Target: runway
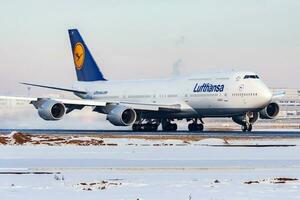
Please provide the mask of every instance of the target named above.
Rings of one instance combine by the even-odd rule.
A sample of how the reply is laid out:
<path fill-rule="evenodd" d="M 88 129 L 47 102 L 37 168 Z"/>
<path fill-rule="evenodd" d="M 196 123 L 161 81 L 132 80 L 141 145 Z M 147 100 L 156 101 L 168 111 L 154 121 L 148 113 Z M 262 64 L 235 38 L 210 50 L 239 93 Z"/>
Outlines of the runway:
<path fill-rule="evenodd" d="M 300 129 L 281 129 L 259 130 L 255 130 L 251 132 L 243 132 L 238 130 L 234 131 L 214 131 L 192 132 L 182 130 L 170 132 L 159 131 L 155 132 L 136 132 L 129 130 L 82 130 L 76 129 L 78 130 L 66 129 L 0 129 L 0 133 L 4 134 L 8 134 L 14 131 L 20 132 L 28 134 L 54 134 L 61 135 L 59 134 L 66 135 L 70 134 L 73 135 L 142 135 L 140 136 L 147 135 L 152 135 L 150 136 L 158 135 L 165 136 L 163 135 L 170 136 L 192 136 L 215 137 L 256 137 L 277 138 L 275 137 L 284 138 L 300 138 Z"/>
<path fill-rule="evenodd" d="M 300 194 L 300 153 L 300 136 L 300 131 L 279 130 L 259 131 L 246 134 L 238 131 L 218 132 L 208 131 L 200 133 L 192 133 L 184 131 L 166 133 L 162 132 L 143 133 L 127 131 L 95 130 L 28 130 L 17 130 L 31 135 L 25 135 L 20 133 L 1 135 L 0 156 L 0 193 L 1 199 L 23 199 L 28 196 L 32 199 L 62 199 L 81 200 L 83 194 L 88 199 L 192 199 L 188 196 L 199 197 L 204 196 L 208 199 L 244 199 L 245 195 L 249 199 L 266 199 L 266 194 L 269 193 L 268 199 L 277 200 L 284 199 L 297 199 Z M 12 129 L 5 132 L 11 133 Z"/>

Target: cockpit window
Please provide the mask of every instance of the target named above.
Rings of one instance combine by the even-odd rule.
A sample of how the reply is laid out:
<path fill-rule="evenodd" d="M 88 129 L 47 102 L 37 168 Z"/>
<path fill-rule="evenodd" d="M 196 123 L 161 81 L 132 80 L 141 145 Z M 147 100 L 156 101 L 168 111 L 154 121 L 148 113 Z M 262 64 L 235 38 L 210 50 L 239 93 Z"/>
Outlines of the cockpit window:
<path fill-rule="evenodd" d="M 246 75 L 245 74 L 244 79 L 258 79 L 260 78 L 256 75 Z"/>

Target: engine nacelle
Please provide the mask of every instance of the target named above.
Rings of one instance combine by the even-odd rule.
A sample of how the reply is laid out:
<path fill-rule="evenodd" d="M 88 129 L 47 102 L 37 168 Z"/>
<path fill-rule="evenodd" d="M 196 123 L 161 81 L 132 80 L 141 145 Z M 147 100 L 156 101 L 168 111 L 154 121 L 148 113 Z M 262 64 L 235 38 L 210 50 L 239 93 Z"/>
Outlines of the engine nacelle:
<path fill-rule="evenodd" d="M 136 121 L 137 115 L 134 109 L 123 106 L 117 106 L 111 110 L 107 115 L 107 120 L 111 123 L 116 126 L 129 126 L 133 124 Z"/>
<path fill-rule="evenodd" d="M 280 110 L 279 105 L 275 102 L 271 102 L 271 103 L 267 105 L 264 109 L 259 112 L 260 114 L 260 118 L 263 119 L 271 119 L 275 118 L 278 114 Z"/>
<path fill-rule="evenodd" d="M 259 115 L 257 112 L 249 112 L 244 115 L 231 117 L 233 118 L 231 119 L 236 123 L 240 125 L 245 125 L 247 121 L 247 118 L 249 118 L 249 123 L 251 124 L 255 123 L 258 119 Z"/>
<path fill-rule="evenodd" d="M 37 107 L 39 116 L 45 120 L 50 121 L 54 121 L 62 119 L 66 112 L 66 109 L 63 103 L 52 100 L 45 100 Z"/>

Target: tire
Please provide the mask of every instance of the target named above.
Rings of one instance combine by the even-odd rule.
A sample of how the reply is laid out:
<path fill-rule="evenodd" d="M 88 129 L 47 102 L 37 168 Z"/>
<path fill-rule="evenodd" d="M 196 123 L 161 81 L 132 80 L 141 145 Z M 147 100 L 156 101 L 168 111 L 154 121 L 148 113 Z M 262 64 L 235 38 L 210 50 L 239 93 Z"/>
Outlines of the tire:
<path fill-rule="evenodd" d="M 169 131 L 169 126 L 167 124 L 163 124 L 165 125 L 162 125 L 162 131 L 166 131 L 164 132 Z"/>
<path fill-rule="evenodd" d="M 251 132 L 253 127 L 252 128 L 252 124 L 250 124 L 247 130 L 249 132 Z"/>
<path fill-rule="evenodd" d="M 154 124 L 152 124 L 151 127 L 151 131 L 157 131 L 158 129 L 158 125 Z"/>
<path fill-rule="evenodd" d="M 188 130 L 191 131 L 203 131 L 204 127 L 203 124 L 198 124 L 192 123 L 188 125 Z"/>
<path fill-rule="evenodd" d="M 171 130 L 173 131 L 177 131 L 178 126 L 176 125 L 178 124 L 171 124 Z"/>
<path fill-rule="evenodd" d="M 177 124 L 167 123 L 162 125 L 162 130 L 165 131 L 176 131 L 177 129 Z"/>
<path fill-rule="evenodd" d="M 190 131 L 194 131 L 195 130 L 193 122 L 192 124 L 188 124 L 188 130 Z"/>
<path fill-rule="evenodd" d="M 203 124 L 198 124 L 197 127 L 198 132 L 199 131 L 203 131 L 204 127 Z"/>
<path fill-rule="evenodd" d="M 138 124 L 133 124 L 132 127 L 133 132 L 134 131 L 138 131 Z"/>
<path fill-rule="evenodd" d="M 247 127 L 248 126 L 244 125 L 242 126 L 241 127 L 242 131 L 245 132 L 247 131 Z"/>

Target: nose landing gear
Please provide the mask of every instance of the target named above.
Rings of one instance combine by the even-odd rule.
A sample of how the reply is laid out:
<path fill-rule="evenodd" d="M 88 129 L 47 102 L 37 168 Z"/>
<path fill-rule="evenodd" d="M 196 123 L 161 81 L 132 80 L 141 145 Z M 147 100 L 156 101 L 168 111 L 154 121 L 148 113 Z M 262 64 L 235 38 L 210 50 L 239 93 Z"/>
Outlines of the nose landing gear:
<path fill-rule="evenodd" d="M 251 132 L 253 128 L 253 125 L 257 120 L 259 116 L 260 115 L 256 112 L 249 112 L 245 113 L 243 115 L 237 116 L 232 117 L 232 120 L 236 123 L 240 125 L 241 125 L 241 130 L 244 132 Z"/>
<path fill-rule="evenodd" d="M 243 126 L 241 127 L 243 132 L 247 132 L 245 131 L 251 132 L 252 130 L 252 125 L 251 120 L 253 120 L 253 118 L 257 119 L 254 117 L 254 113 L 253 112 L 249 112 L 245 114 L 245 124 L 241 125 Z"/>
<path fill-rule="evenodd" d="M 243 132 L 247 132 L 245 131 L 251 132 L 252 130 L 252 124 L 244 124 L 246 125 L 242 125 L 241 128 Z"/>

